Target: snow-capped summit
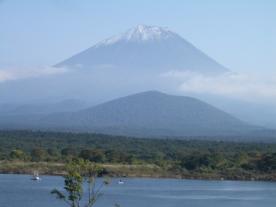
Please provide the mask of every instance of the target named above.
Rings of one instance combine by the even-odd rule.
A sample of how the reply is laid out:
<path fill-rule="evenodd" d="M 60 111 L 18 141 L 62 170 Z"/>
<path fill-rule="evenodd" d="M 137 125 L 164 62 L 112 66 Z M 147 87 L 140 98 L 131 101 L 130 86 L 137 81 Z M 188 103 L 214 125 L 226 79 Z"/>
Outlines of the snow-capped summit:
<path fill-rule="evenodd" d="M 121 41 L 128 42 L 150 41 L 157 40 L 164 40 L 170 38 L 178 37 L 178 35 L 172 32 L 166 28 L 155 26 L 139 25 L 135 27 L 122 34 L 118 35 L 112 37 L 102 41 L 95 45 L 97 47 L 104 45 L 107 45 L 116 43 Z"/>
<path fill-rule="evenodd" d="M 217 74 L 227 71 L 227 69 L 208 56 L 177 34 L 165 28 L 154 26 L 139 25 L 121 34 L 104 40 L 82 52 L 56 65 L 58 67 L 67 67 L 80 68 L 90 70 L 97 70 L 104 67 L 113 68 L 117 71 L 128 71 L 137 72 L 145 75 L 149 73 L 154 73 L 167 72 L 172 70 L 197 72 L 207 74 Z"/>

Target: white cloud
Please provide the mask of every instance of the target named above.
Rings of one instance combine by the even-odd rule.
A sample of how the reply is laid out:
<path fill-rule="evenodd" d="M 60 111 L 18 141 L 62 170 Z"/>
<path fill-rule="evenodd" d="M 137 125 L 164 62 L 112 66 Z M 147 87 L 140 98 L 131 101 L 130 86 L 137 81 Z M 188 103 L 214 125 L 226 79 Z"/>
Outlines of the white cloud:
<path fill-rule="evenodd" d="M 53 75 L 57 74 L 61 74 L 67 72 L 67 69 L 65 68 L 60 68 L 48 67 L 49 66 L 45 67 L 27 68 L 16 68 L 12 67 L 10 68 L 0 69 L 0 83 L 3 82 L 13 80 L 23 79 L 30 78 L 45 76 Z"/>
<path fill-rule="evenodd" d="M 276 100 L 276 74 L 266 74 L 268 75 L 260 74 L 249 74 L 227 73 L 222 75 L 214 76 L 206 76 L 196 73 L 175 71 L 171 71 L 161 75 L 161 76 L 178 82 L 178 89 L 184 92 L 189 92 L 201 94 L 206 94 L 219 95 L 238 98 L 250 100 L 265 99 L 269 99 Z"/>

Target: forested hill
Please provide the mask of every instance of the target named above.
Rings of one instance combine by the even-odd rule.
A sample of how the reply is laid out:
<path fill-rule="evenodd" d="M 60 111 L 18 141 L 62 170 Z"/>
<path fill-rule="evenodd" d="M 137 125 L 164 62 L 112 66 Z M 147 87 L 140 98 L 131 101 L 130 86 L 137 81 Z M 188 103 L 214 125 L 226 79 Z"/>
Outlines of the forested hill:
<path fill-rule="evenodd" d="M 198 99 L 192 97 L 171 95 L 156 91 L 148 91 L 119 98 L 82 110 L 72 113 L 55 113 L 45 117 L 39 121 L 32 124 L 34 129 L 36 124 L 38 128 L 42 129 L 62 131 L 93 132 L 115 135 L 133 136 L 140 137 L 166 137 L 170 138 L 174 137 L 193 136 L 232 136 L 253 134 L 264 128 L 250 125 L 219 109 Z"/>

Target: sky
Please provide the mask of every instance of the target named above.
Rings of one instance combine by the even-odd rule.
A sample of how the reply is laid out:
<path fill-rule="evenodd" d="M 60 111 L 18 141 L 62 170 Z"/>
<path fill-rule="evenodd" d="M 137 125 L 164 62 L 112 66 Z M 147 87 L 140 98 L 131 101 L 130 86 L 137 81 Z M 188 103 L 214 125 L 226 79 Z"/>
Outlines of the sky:
<path fill-rule="evenodd" d="M 161 0 L 155 1 L 141 0 L 42 0 L 0 0 L 0 70 L 15 67 L 21 68 L 39 66 L 45 67 L 50 66 L 79 52 L 106 38 L 122 32 L 139 24 L 151 25 L 167 27 L 171 30 L 179 34 L 184 38 L 225 66 L 236 72 L 274 72 L 276 68 L 276 1 L 272 0 L 192 0 Z"/>

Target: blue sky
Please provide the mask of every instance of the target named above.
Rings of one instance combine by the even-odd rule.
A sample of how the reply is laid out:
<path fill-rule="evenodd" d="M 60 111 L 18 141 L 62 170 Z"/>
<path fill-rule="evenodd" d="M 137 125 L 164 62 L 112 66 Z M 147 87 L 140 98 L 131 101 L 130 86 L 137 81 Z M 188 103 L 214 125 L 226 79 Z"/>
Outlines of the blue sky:
<path fill-rule="evenodd" d="M 179 34 L 209 55 L 227 67 L 235 71 L 268 71 L 273 72 L 276 68 L 276 1 L 272 0 L 193 0 L 188 1 L 182 0 L 160 0 L 156 1 L 142 0 L 43 0 L 0 0 L 0 69 L 12 66 L 25 66 L 52 65 L 88 47 L 105 38 L 124 31 L 139 24 L 164 26 Z"/>

